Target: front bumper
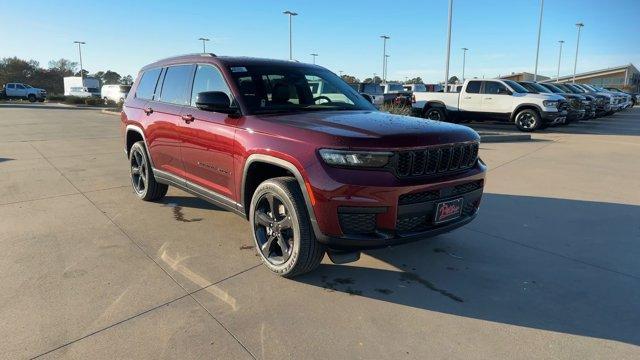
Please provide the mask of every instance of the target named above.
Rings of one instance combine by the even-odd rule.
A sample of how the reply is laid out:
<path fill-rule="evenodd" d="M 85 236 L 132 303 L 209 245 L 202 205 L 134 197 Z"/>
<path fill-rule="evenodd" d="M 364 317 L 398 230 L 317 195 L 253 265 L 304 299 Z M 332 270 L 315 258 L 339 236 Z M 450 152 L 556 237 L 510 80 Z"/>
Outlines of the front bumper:
<path fill-rule="evenodd" d="M 330 169 L 331 175 L 321 172 L 326 167 L 319 165 L 307 170 L 310 178 L 323 177 L 310 182 L 321 185 L 312 187 L 316 202 L 313 208 L 315 222 L 314 227 L 318 241 L 327 245 L 331 248 L 348 250 L 376 248 L 419 240 L 453 230 L 470 222 L 475 218 L 482 197 L 486 167 L 479 159 L 474 167 L 462 173 L 424 179 L 397 179 L 392 174 L 384 175 L 378 173 L 360 177 L 365 171 Z M 462 198 L 461 216 L 451 221 L 437 224 L 433 222 L 438 202 Z M 353 176 L 349 177 L 349 172 L 354 172 Z M 354 184 L 356 178 L 359 184 Z"/>
<path fill-rule="evenodd" d="M 541 116 L 543 122 L 552 125 L 564 122 L 567 119 L 568 113 L 567 109 L 562 111 L 542 111 Z"/>

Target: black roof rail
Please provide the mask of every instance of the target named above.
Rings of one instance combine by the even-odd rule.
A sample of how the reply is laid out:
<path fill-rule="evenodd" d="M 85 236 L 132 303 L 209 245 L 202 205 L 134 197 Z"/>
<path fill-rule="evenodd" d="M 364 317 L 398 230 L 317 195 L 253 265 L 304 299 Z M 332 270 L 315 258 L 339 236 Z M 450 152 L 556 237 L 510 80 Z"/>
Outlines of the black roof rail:
<path fill-rule="evenodd" d="M 154 63 L 170 60 L 174 60 L 182 58 L 193 57 L 193 56 L 210 57 L 217 57 L 217 55 L 213 53 L 193 53 L 189 54 L 186 54 L 174 56 L 169 57 L 160 59 L 155 61 Z"/>

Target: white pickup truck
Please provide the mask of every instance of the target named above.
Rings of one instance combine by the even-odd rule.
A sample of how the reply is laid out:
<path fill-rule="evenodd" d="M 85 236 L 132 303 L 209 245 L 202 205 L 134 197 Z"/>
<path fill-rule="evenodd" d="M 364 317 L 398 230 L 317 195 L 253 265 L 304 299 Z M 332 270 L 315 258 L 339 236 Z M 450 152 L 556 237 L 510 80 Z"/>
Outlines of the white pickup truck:
<path fill-rule="evenodd" d="M 20 83 L 6 83 L 1 91 L 0 89 L 0 98 L 15 99 L 20 99 L 27 100 L 30 102 L 44 102 L 46 98 L 46 92 L 44 89 L 36 88 L 26 84 Z"/>
<path fill-rule="evenodd" d="M 461 91 L 453 93 L 429 92 L 414 92 L 415 101 L 413 105 L 416 112 L 420 112 L 423 117 L 434 120 L 457 122 L 471 120 L 498 120 L 511 122 L 515 124 L 519 130 L 529 132 L 544 128 L 552 124 L 560 123 L 567 117 L 567 102 L 562 96 L 554 94 L 537 94 L 531 93 L 514 81 L 497 79 L 487 79 L 477 80 L 466 80 Z"/>

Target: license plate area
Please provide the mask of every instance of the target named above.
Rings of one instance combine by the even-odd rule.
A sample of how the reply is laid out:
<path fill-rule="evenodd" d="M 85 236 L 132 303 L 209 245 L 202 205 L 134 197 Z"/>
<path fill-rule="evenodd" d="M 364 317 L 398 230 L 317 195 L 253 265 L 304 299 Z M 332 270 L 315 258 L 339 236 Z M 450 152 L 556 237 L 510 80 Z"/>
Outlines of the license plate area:
<path fill-rule="evenodd" d="M 449 200 L 437 203 L 434 219 L 434 223 L 437 224 L 453 220 L 458 218 L 462 215 L 463 203 L 463 198 L 457 198 L 455 199 Z"/>

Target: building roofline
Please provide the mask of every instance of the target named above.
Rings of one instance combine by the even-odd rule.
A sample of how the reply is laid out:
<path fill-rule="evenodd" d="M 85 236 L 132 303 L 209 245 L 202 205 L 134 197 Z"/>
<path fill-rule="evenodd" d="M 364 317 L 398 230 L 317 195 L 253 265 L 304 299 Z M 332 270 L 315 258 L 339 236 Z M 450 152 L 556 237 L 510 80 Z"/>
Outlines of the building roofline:
<path fill-rule="evenodd" d="M 601 73 L 609 72 L 613 71 L 624 70 L 630 67 L 634 68 L 637 72 L 640 72 L 636 66 L 632 63 L 629 63 L 624 65 L 596 70 L 581 73 L 577 73 L 576 72 L 575 77 L 580 77 L 593 75 Z M 571 75 L 567 75 L 559 77 L 558 80 L 565 80 L 573 78 L 573 77 L 572 73 Z M 555 82 L 555 78 L 553 78 L 554 80 Z"/>

